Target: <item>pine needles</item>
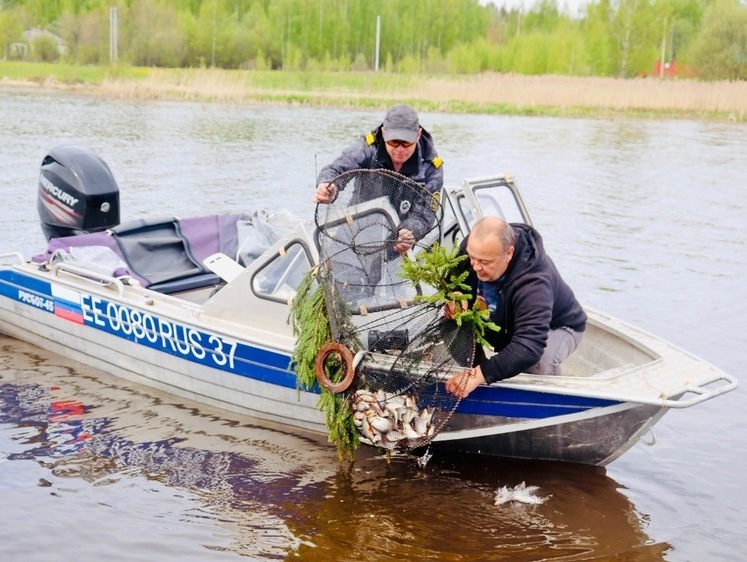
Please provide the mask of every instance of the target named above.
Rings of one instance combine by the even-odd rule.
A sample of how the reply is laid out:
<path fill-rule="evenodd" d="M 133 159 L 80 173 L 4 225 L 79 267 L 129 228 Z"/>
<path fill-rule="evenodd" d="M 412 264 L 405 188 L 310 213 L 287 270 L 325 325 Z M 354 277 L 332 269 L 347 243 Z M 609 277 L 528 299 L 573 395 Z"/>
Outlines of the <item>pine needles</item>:
<path fill-rule="evenodd" d="M 451 318 L 460 326 L 466 324 L 473 330 L 477 343 L 492 349 L 491 344 L 484 338 L 487 330 L 499 331 L 500 327 L 490 320 L 490 312 L 481 298 L 475 298 L 469 293 L 470 287 L 466 282 L 469 273 L 466 269 L 460 272 L 459 264 L 468 257 L 458 253 L 458 246 L 449 250 L 438 244 L 434 244 L 432 248 L 418 253 L 413 260 L 405 255 L 400 272 L 401 277 L 410 281 L 415 285 L 424 283 L 435 289 L 435 294 L 417 295 L 414 299 L 419 302 L 425 302 L 437 307 L 450 306 L 453 312 Z"/>
<path fill-rule="evenodd" d="M 291 368 L 295 370 L 298 389 L 310 390 L 317 385 L 315 366 L 315 359 L 318 352 L 325 344 L 332 341 L 332 334 L 322 284 L 317 282 L 317 269 L 313 268 L 308 272 L 298 287 L 296 296 L 291 307 L 290 320 L 297 340 L 291 360 Z M 329 431 L 328 440 L 337 446 L 339 460 L 346 458 L 353 460 L 355 451 L 360 444 L 358 431 L 354 424 L 353 417 L 349 404 L 343 394 L 334 394 L 321 387 L 321 392 L 317 407 L 324 413 Z M 330 380 L 337 381 L 343 377 L 340 363 L 334 360 L 334 355 L 325 366 L 326 372 Z"/>

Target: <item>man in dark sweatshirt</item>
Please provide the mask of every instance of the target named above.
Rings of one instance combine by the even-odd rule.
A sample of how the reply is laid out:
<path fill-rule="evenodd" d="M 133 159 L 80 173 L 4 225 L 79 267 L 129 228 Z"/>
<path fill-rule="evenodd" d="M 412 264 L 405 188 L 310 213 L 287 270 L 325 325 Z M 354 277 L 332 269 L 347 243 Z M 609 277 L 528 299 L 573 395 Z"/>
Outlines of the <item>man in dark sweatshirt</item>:
<path fill-rule="evenodd" d="M 467 281 L 475 298 L 481 298 L 490 310 L 490 320 L 500 326 L 500 332 L 486 330 L 486 337 L 496 353 L 487 359 L 482 348 L 478 348 L 473 368 L 457 374 L 446 383 L 446 390 L 457 396 L 464 397 L 481 384 L 488 384 L 511 377 L 523 372 L 546 375 L 561 373 L 560 364 L 578 347 L 585 329 L 587 317 L 581 306 L 545 251 L 540 234 L 530 226 L 523 224 L 509 224 L 496 217 L 485 217 L 475 224 L 469 236 L 462 242 L 461 251 L 470 258 L 462 262 L 469 272 Z M 454 312 L 453 307 L 446 306 L 446 317 L 451 317 Z"/>

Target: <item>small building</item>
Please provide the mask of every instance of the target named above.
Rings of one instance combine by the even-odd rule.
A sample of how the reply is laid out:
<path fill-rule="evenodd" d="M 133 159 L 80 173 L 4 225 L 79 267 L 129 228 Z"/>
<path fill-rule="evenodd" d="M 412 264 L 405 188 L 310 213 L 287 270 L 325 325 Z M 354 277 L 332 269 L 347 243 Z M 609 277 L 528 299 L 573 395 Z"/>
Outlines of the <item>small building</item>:
<path fill-rule="evenodd" d="M 11 58 L 19 59 L 23 59 L 28 57 L 32 49 L 35 42 L 42 38 L 48 38 L 53 42 L 56 47 L 57 51 L 60 56 L 64 56 L 68 53 L 68 49 L 66 41 L 57 35 L 43 29 L 36 28 L 27 30 L 22 33 L 22 41 L 14 42 L 9 45 L 9 54 Z"/>

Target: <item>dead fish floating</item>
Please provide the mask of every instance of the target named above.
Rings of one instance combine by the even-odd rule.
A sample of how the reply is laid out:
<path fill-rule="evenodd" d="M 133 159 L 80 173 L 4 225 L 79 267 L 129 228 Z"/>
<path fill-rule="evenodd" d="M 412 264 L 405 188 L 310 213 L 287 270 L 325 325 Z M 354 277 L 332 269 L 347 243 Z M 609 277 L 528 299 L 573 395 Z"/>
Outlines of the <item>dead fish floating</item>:
<path fill-rule="evenodd" d="M 374 445 L 391 450 L 398 448 L 413 448 L 424 444 L 436 434 L 433 422 L 433 408 L 419 408 L 414 397 L 408 395 L 389 393 L 382 389 L 375 391 L 360 389 L 353 394 L 351 401 L 355 424 L 364 438 Z"/>
<path fill-rule="evenodd" d="M 505 486 L 498 489 L 496 493 L 495 505 L 501 505 L 506 503 L 513 502 L 538 505 L 544 503 L 549 497 L 542 498 L 535 495 L 539 488 L 538 486 L 526 486 L 526 482 L 521 482 L 520 484 L 512 488 Z"/>

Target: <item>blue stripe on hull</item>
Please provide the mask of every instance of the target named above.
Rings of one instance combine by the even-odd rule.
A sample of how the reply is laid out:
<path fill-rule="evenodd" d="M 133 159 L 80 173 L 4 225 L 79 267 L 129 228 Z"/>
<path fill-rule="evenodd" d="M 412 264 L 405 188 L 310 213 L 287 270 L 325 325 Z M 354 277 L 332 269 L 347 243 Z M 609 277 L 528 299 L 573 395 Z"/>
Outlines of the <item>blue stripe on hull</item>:
<path fill-rule="evenodd" d="M 468 397 L 460 402 L 456 410 L 458 414 L 475 414 L 516 418 L 544 418 L 577 413 L 593 408 L 615 405 L 617 401 L 589 398 L 572 395 L 536 392 L 491 386 L 477 388 Z"/>
<path fill-rule="evenodd" d="M 79 291 L 80 293 L 85 327 L 92 328 L 155 350 L 201 365 L 286 388 L 296 388 L 296 376 L 290 369 L 290 357 L 285 354 L 249 345 L 161 318 L 146 311 L 129 307 Z M 581 412 L 588 409 L 612 405 L 618 402 L 577 396 L 527 391 L 490 386 L 477 388 L 468 398 L 461 401 L 456 411 L 460 414 L 472 414 L 513 418 L 541 419 Z M 54 314 L 55 304 L 50 283 L 6 269 L 0 269 L 0 293 L 14 301 Z"/>
<path fill-rule="evenodd" d="M 204 331 L 155 316 L 146 311 L 109 301 L 80 291 L 84 327 L 95 329 L 167 354 L 223 371 L 284 387 L 296 388 L 296 376 L 289 370 L 290 360 L 289 355 L 245 344 L 226 337 Z M 0 270 L 0 294 L 20 303 L 55 315 L 56 306 L 50 283 L 17 273 L 11 270 Z"/>

